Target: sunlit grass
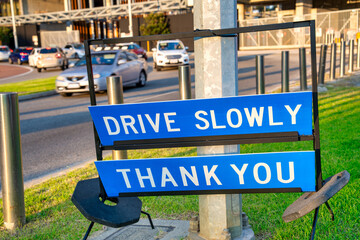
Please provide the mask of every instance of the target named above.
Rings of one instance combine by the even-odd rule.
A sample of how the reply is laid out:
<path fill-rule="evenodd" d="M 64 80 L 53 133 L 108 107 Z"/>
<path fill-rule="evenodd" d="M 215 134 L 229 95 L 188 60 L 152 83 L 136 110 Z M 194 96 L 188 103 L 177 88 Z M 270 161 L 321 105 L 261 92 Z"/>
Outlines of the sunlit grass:
<path fill-rule="evenodd" d="M 20 95 L 25 95 L 42 92 L 50 91 L 55 89 L 55 82 L 56 76 L 54 77 L 39 79 L 31 80 L 19 82 L 6 84 L 0 84 L 0 92 L 17 92 L 19 96 Z"/>

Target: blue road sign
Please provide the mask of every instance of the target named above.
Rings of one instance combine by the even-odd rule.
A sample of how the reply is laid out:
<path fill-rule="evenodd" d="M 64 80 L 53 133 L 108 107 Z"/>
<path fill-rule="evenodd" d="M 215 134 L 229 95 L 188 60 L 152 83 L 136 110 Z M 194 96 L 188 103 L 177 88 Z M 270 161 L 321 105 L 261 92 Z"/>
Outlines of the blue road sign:
<path fill-rule="evenodd" d="M 195 193 L 204 193 L 213 191 L 232 191 L 240 189 L 245 191 L 250 190 L 269 189 L 287 189 L 288 192 L 294 192 L 290 189 L 298 188 L 302 191 L 315 191 L 315 156 L 314 151 L 305 151 L 301 152 L 293 152 L 223 155 L 192 157 L 149 159 L 125 160 L 101 161 L 95 162 L 99 175 L 105 188 L 106 193 L 110 197 L 129 195 L 152 195 L 148 193 L 175 192 L 186 195 L 190 192 Z"/>
<path fill-rule="evenodd" d="M 286 132 L 296 131 L 301 135 L 312 135 L 312 92 L 299 92 L 297 93 L 288 93 L 232 97 L 212 99 L 203 99 L 148 103 L 94 106 L 89 107 L 91 115 L 103 146 L 110 146 L 114 145 L 114 141 L 189 137 L 210 136 L 263 133 Z"/>

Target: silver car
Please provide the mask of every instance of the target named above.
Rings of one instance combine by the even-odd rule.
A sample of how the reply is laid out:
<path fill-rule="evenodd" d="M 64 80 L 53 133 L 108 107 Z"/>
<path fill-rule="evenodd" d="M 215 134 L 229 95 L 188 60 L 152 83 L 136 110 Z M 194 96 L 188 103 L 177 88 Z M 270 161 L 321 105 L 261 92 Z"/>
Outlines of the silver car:
<path fill-rule="evenodd" d="M 106 77 L 111 76 L 121 76 L 124 86 L 135 84 L 138 86 L 145 86 L 147 78 L 145 63 L 134 54 L 120 50 L 111 50 L 109 51 L 102 51 L 91 53 L 92 61 L 93 74 L 95 91 L 98 92 L 107 90 L 106 81 Z M 73 93 L 88 92 L 89 90 L 85 56 L 76 63 L 74 67 L 64 71 L 56 78 L 56 91 L 63 96 L 71 96 Z"/>

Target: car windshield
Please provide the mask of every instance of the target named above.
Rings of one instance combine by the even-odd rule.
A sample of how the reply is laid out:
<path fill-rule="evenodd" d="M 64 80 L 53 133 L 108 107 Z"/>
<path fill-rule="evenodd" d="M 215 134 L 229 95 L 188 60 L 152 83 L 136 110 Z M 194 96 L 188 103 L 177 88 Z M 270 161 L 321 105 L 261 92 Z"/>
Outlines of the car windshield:
<path fill-rule="evenodd" d="M 183 45 L 179 42 L 165 42 L 163 43 L 159 43 L 159 48 L 157 49 L 162 50 L 181 50 L 183 49 Z"/>
<path fill-rule="evenodd" d="M 5 47 L 0 47 L 0 52 L 5 52 L 9 51 L 9 48 Z"/>
<path fill-rule="evenodd" d="M 44 48 L 40 50 L 40 54 L 41 54 L 56 53 L 57 51 L 57 49 L 55 48 Z"/>
<path fill-rule="evenodd" d="M 31 53 L 31 52 L 33 48 L 28 48 L 26 49 L 20 49 L 19 52 L 27 53 Z"/>
<path fill-rule="evenodd" d="M 97 54 L 92 54 L 92 59 L 91 57 L 92 65 L 112 65 L 114 62 L 116 55 L 116 53 L 95 53 Z M 85 56 L 79 60 L 75 65 L 76 66 L 82 66 L 86 65 L 86 61 Z"/>
<path fill-rule="evenodd" d="M 74 48 L 79 50 L 83 50 L 84 48 L 85 47 L 81 44 L 74 44 Z"/>

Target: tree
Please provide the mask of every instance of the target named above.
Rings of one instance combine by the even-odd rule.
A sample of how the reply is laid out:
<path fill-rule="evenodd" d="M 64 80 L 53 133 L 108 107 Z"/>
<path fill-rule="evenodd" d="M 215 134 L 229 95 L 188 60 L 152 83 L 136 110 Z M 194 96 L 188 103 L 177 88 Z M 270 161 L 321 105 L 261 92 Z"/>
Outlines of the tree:
<path fill-rule="evenodd" d="M 171 33 L 170 30 L 169 23 L 167 17 L 162 13 L 151 13 L 144 18 L 145 22 L 145 23 L 140 26 L 140 30 L 142 35 L 151 35 L 166 34 Z"/>
<path fill-rule="evenodd" d="M 6 27 L 0 27 L 0 40 L 2 45 L 8 45 L 10 44 L 10 40 L 13 38 L 13 34 L 11 29 Z"/>

